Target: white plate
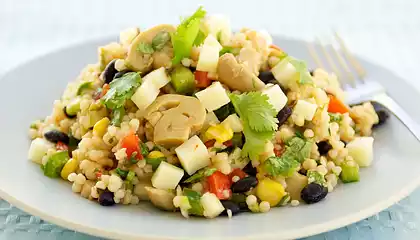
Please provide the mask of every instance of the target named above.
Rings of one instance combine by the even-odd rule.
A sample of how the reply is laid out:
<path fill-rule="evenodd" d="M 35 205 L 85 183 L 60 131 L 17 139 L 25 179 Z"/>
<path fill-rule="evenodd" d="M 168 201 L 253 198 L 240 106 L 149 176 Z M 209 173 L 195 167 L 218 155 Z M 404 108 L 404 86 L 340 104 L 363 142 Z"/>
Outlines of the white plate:
<path fill-rule="evenodd" d="M 241 214 L 231 219 L 221 217 L 211 220 L 199 218 L 183 219 L 179 213 L 164 213 L 145 204 L 139 206 L 103 207 L 72 193 L 70 184 L 60 180 L 45 177 L 38 166 L 28 161 L 26 156 L 29 144 L 27 133 L 31 121 L 45 116 L 51 112 L 53 100 L 60 97 L 68 81 L 72 81 L 86 64 L 96 62 L 97 47 L 113 39 L 105 39 L 101 41 L 90 42 L 64 49 L 31 61 L 11 71 L 0 80 L 2 91 L 0 95 L 1 110 L 0 127 L 0 151 L 2 160 L 0 164 L 0 196 L 23 210 L 56 224 L 79 231 L 94 235 L 112 238 L 128 239 L 287 239 L 308 236 L 341 227 L 372 215 L 386 208 L 409 194 L 420 182 L 420 160 L 418 156 L 420 145 L 396 118 L 391 118 L 389 122 L 375 133 L 375 159 L 372 167 L 361 170 L 361 182 L 353 184 L 341 185 L 323 201 L 317 204 L 272 209 L 268 214 Z M 371 77 L 382 82 L 390 92 L 416 119 L 420 119 L 420 113 L 412 103 L 420 103 L 420 96 L 402 80 L 394 76 L 391 72 L 369 63 L 362 61 Z M 303 42 L 279 38 L 276 42 L 290 54 L 303 59 L 309 59 Z"/>

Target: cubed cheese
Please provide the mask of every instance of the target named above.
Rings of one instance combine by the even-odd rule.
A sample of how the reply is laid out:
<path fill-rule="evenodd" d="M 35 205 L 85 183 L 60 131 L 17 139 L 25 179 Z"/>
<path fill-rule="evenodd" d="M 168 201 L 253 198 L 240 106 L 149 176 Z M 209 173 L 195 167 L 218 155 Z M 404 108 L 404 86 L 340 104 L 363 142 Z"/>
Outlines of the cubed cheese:
<path fill-rule="evenodd" d="M 220 83 L 220 82 L 217 81 L 205 89 L 196 93 L 196 96 L 208 111 L 210 112 L 215 110 L 230 102 L 230 99 L 226 92 L 226 91 Z"/>
<path fill-rule="evenodd" d="M 28 153 L 28 159 L 36 163 L 40 164 L 42 163 L 42 159 L 46 154 L 49 149 L 54 148 L 54 145 L 46 140 L 42 138 L 35 138 L 31 143 Z"/>
<path fill-rule="evenodd" d="M 231 25 L 229 20 L 230 19 L 225 16 L 221 15 L 214 14 L 216 15 L 210 15 L 206 17 L 203 24 L 205 29 L 208 34 L 211 34 L 215 36 L 219 36 L 219 39 L 222 44 L 225 45 L 229 43 L 232 35 Z"/>
<path fill-rule="evenodd" d="M 131 98 L 131 99 L 141 111 L 144 111 L 157 97 L 160 91 L 159 90 L 152 82 L 153 81 L 144 81 L 140 87 L 139 87 Z"/>
<path fill-rule="evenodd" d="M 206 38 L 203 44 L 203 46 L 207 46 L 216 47 L 218 50 L 219 51 L 223 48 L 222 46 L 214 36 L 216 35 L 209 34 Z"/>
<path fill-rule="evenodd" d="M 204 45 L 201 50 L 200 53 L 196 69 L 200 71 L 209 72 L 213 73 L 217 71 L 217 67 L 219 59 L 219 48 L 216 46 L 212 46 Z"/>
<path fill-rule="evenodd" d="M 268 96 L 269 100 L 269 102 L 276 110 L 278 112 L 285 106 L 288 100 L 286 96 L 281 89 L 279 85 L 275 84 L 277 85 L 268 85 L 264 90 L 263 88 L 262 93 Z"/>
<path fill-rule="evenodd" d="M 203 207 L 204 210 L 203 215 L 207 218 L 214 218 L 221 214 L 225 209 L 220 201 L 215 194 L 209 192 L 205 192 L 201 197 L 200 202 Z"/>
<path fill-rule="evenodd" d="M 312 120 L 315 114 L 317 107 L 317 105 L 306 101 L 304 100 L 298 100 L 294 108 L 293 112 L 294 114 L 299 116 L 303 116 L 305 120 L 310 121 Z"/>
<path fill-rule="evenodd" d="M 203 142 L 202 142 L 198 136 L 193 136 L 188 140 L 181 145 L 176 148 L 175 151 L 179 159 L 181 164 L 187 173 L 190 175 L 194 174 L 198 170 L 207 166 L 210 164 L 210 157 L 207 149 Z"/>
<path fill-rule="evenodd" d="M 360 167 L 366 167 L 371 165 L 373 158 L 373 145 L 374 139 L 371 137 L 357 137 L 346 145 L 347 150 L 348 148 L 348 154 L 353 157 L 354 161 L 356 161 Z"/>
<path fill-rule="evenodd" d="M 164 67 L 162 67 L 160 68 L 155 70 L 146 75 L 143 79 L 143 83 L 145 82 L 149 82 L 149 81 L 158 89 L 162 88 L 164 86 L 170 82 L 170 78 L 169 77 L 166 73 L 166 71 Z"/>
<path fill-rule="evenodd" d="M 243 131 L 243 127 L 242 122 L 239 117 L 235 114 L 230 114 L 222 123 L 222 125 L 227 125 L 231 128 L 233 132 L 241 132 Z"/>
<path fill-rule="evenodd" d="M 156 188 L 165 190 L 170 189 L 175 189 L 178 184 L 183 176 L 185 172 L 181 169 L 164 161 L 162 161 L 159 166 L 156 170 L 152 177 L 151 182 L 152 182 L 152 186 Z"/>
<path fill-rule="evenodd" d="M 291 81 L 295 80 L 297 73 L 295 67 L 289 62 L 287 58 L 282 59 L 277 65 L 274 66 L 271 70 L 275 78 L 278 82 L 284 86 L 288 86 L 290 81 Z"/>

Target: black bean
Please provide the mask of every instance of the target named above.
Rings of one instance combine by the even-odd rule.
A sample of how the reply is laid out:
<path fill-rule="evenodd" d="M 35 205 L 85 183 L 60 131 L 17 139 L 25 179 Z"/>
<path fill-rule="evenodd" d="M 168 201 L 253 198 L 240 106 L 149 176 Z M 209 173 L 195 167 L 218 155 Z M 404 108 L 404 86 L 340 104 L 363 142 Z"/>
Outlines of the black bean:
<path fill-rule="evenodd" d="M 105 68 L 103 74 L 104 83 L 105 83 L 109 84 L 114 78 L 115 74 L 119 72 L 115 69 L 115 65 L 116 59 L 115 59 L 108 63 L 108 64 Z"/>
<path fill-rule="evenodd" d="M 127 70 L 123 70 L 121 71 L 116 73 L 113 78 L 114 79 L 122 77 L 123 75 L 127 73 L 132 72 L 131 70 L 125 69 Z"/>
<path fill-rule="evenodd" d="M 105 191 L 101 193 L 99 197 L 99 204 L 103 206 L 111 206 L 115 204 L 114 199 L 114 193 L 109 191 Z"/>
<path fill-rule="evenodd" d="M 44 137 L 49 141 L 54 143 L 61 142 L 67 144 L 69 144 L 69 136 L 66 134 L 60 131 L 56 130 L 50 130 L 44 134 Z"/>
<path fill-rule="evenodd" d="M 308 204 L 316 203 L 320 201 L 326 197 L 328 192 L 328 189 L 325 187 L 315 183 L 310 183 L 302 190 L 301 195 L 302 200 L 304 201 Z"/>
<path fill-rule="evenodd" d="M 74 115 L 68 114 L 67 110 L 67 106 L 66 105 L 63 109 L 63 111 L 66 116 L 66 117 L 71 119 L 76 117 L 77 115 L 78 114 Z"/>
<path fill-rule="evenodd" d="M 387 110 L 381 105 L 377 103 L 372 103 L 373 106 L 377 114 L 379 119 L 378 123 L 373 125 L 373 129 L 374 128 L 378 127 L 384 124 L 388 119 L 390 115 L 389 114 Z"/>
<path fill-rule="evenodd" d="M 319 153 L 321 154 L 319 155 L 325 155 L 329 152 L 328 151 L 332 149 L 332 147 L 330 143 L 326 140 L 324 141 L 318 142 L 317 144 Z"/>
<path fill-rule="evenodd" d="M 226 200 L 220 202 L 222 203 L 222 204 L 225 209 L 223 213 L 221 214 L 227 215 L 227 210 L 230 210 L 232 214 L 232 215 L 236 215 L 236 214 L 240 213 L 241 209 L 240 209 L 239 205 L 232 201 Z"/>
<path fill-rule="evenodd" d="M 314 70 L 309 70 L 310 75 L 313 76 L 314 76 Z"/>
<path fill-rule="evenodd" d="M 246 204 L 246 200 L 247 196 L 245 194 L 241 193 L 233 193 L 231 199 L 229 200 L 235 203 L 240 207 L 241 211 L 249 211 L 248 205 Z"/>
<path fill-rule="evenodd" d="M 273 83 L 270 81 L 275 80 L 276 84 L 277 82 L 273 74 L 271 71 L 263 71 L 262 73 L 261 71 L 258 77 L 260 80 L 267 84 L 268 83 Z"/>
<path fill-rule="evenodd" d="M 292 108 L 287 105 L 285 105 L 279 112 L 277 115 L 278 122 L 279 120 L 278 126 L 280 126 L 285 123 L 290 116 L 291 116 L 292 112 Z"/>
<path fill-rule="evenodd" d="M 251 162 L 249 162 L 243 169 L 244 172 L 251 176 L 256 176 L 257 172 L 256 168 L 253 167 Z"/>
<path fill-rule="evenodd" d="M 231 188 L 233 193 L 241 193 L 249 191 L 251 188 L 255 187 L 258 183 L 258 181 L 256 177 L 250 176 L 246 176 L 248 177 L 243 178 L 238 181 L 233 183 Z"/>

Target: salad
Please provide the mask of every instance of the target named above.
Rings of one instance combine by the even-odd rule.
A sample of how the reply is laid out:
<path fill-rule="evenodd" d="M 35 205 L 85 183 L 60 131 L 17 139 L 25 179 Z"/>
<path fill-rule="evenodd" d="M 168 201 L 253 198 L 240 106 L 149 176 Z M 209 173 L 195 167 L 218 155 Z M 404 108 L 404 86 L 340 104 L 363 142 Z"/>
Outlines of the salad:
<path fill-rule="evenodd" d="M 232 216 L 241 212 L 265 213 L 274 208 L 288 205 L 311 204 L 321 201 L 341 183 L 345 184 L 360 181 L 359 168 L 371 166 L 373 154 L 372 128 L 386 121 L 387 113 L 377 109 L 369 102 L 354 106 L 345 105 L 343 92 L 335 75 L 320 69 L 308 70 L 305 62 L 289 55 L 273 42 L 269 33 L 245 28 L 233 34 L 228 18 L 218 15 L 208 15 L 201 6 L 195 13 L 183 19 L 178 26 L 163 24 L 144 30 L 131 28 L 121 32 L 119 41 L 98 48 L 98 62 L 85 67 L 75 81 L 69 83 L 60 99 L 54 101 L 51 115 L 31 123 L 29 133 L 32 140 L 27 158 L 38 164 L 46 177 L 61 179 L 70 183 L 73 192 L 104 206 L 120 204 L 138 204 L 143 201 L 149 201 L 158 208 L 167 211 L 179 211 L 184 217 L 197 216 L 212 218 L 222 215 Z"/>

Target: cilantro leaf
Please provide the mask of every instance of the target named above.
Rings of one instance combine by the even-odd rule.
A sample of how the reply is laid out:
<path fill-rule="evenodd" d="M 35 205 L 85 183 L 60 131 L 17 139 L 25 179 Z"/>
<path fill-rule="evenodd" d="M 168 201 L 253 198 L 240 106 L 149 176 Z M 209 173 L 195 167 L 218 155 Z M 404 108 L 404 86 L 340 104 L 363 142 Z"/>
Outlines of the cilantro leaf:
<path fill-rule="evenodd" d="M 170 39 L 170 35 L 169 33 L 165 31 L 161 31 L 153 38 L 152 43 L 152 48 L 156 51 L 157 51 L 161 50 Z"/>
<path fill-rule="evenodd" d="M 111 124 L 119 127 L 125 114 L 125 108 L 123 107 L 119 107 L 121 108 L 117 108 L 112 111 L 112 115 Z"/>
<path fill-rule="evenodd" d="M 213 174 L 213 173 L 218 170 L 215 168 L 205 168 L 200 170 L 196 173 L 190 177 L 185 180 L 184 183 L 194 183 L 200 181 L 202 178 L 207 177 Z"/>
<path fill-rule="evenodd" d="M 184 58 L 189 56 L 193 45 L 199 33 L 201 21 L 204 17 L 206 15 L 206 11 L 200 6 L 195 13 L 191 16 L 182 21 L 182 22 L 177 28 L 176 32 L 171 35 L 171 39 L 173 47 L 174 52 L 174 56 L 172 60 L 172 64 L 177 64 Z"/>
<path fill-rule="evenodd" d="M 140 42 L 137 47 L 137 51 L 138 51 L 145 54 L 152 54 L 154 51 L 153 45 L 149 43 L 141 42 Z"/>
<path fill-rule="evenodd" d="M 141 78 L 139 73 L 134 72 L 127 73 L 119 78 L 114 79 L 110 84 L 110 88 L 108 92 L 102 97 L 102 101 L 105 106 L 109 109 L 113 110 L 124 106 L 126 100 L 130 98 L 134 93 L 136 89 L 141 83 Z"/>
<path fill-rule="evenodd" d="M 248 123 L 250 128 L 258 132 L 271 131 L 277 130 L 278 119 L 276 118 L 277 112 L 269 102 L 269 97 L 259 92 L 250 92 L 239 95 L 233 94 L 229 95 L 237 113 Z"/>
<path fill-rule="evenodd" d="M 251 129 L 248 124 L 244 121 L 244 127 L 243 131 L 245 138 L 245 143 L 242 149 L 241 153 L 243 157 L 250 156 L 248 157 L 252 160 L 256 160 L 260 157 L 258 156 L 265 151 L 265 144 L 272 139 L 274 135 L 274 131 L 272 131 L 258 132 Z"/>
<path fill-rule="evenodd" d="M 294 66 L 296 70 L 299 74 L 299 84 L 312 84 L 313 82 L 312 78 L 309 73 L 307 67 L 306 63 L 304 61 L 295 59 L 296 58 L 288 57 L 288 61 Z"/>
<path fill-rule="evenodd" d="M 294 159 L 290 156 L 285 155 L 287 156 L 277 157 L 271 157 L 265 160 L 263 164 L 264 169 L 269 175 L 274 176 L 282 175 L 288 177 L 286 176 L 291 176 L 297 169 L 299 166 L 299 162 Z"/>
<path fill-rule="evenodd" d="M 298 137 L 294 137 L 286 143 L 286 149 L 284 153 L 283 152 L 283 156 L 290 156 L 294 158 L 297 161 L 301 163 L 307 158 L 309 157 L 312 149 L 312 142 L 302 139 Z"/>
<path fill-rule="evenodd" d="M 323 186 L 326 186 L 326 181 L 323 175 L 320 173 L 316 171 L 312 170 L 308 170 L 307 175 L 308 179 L 308 183 L 316 183 Z"/>

